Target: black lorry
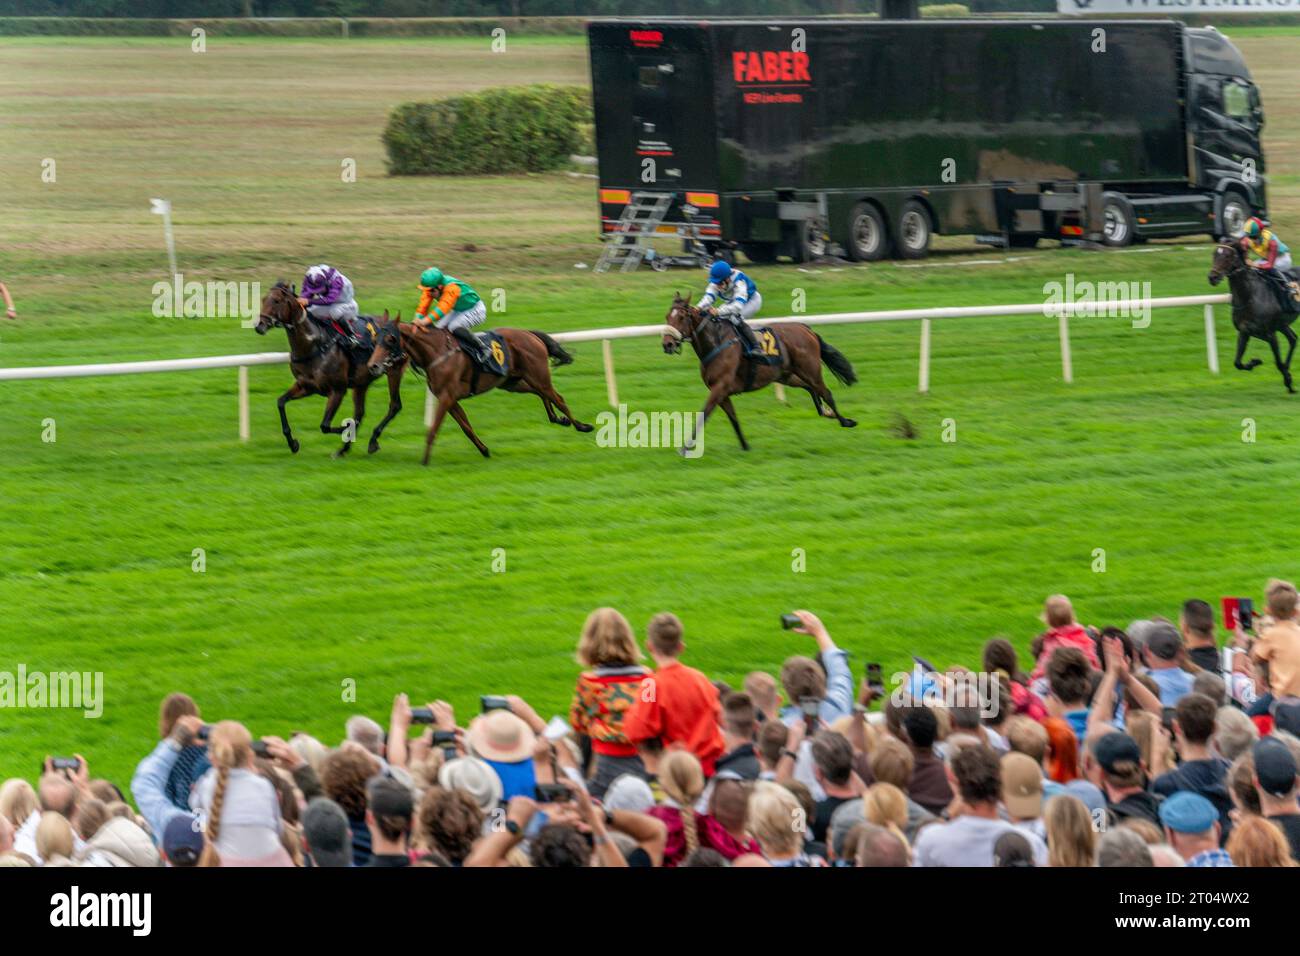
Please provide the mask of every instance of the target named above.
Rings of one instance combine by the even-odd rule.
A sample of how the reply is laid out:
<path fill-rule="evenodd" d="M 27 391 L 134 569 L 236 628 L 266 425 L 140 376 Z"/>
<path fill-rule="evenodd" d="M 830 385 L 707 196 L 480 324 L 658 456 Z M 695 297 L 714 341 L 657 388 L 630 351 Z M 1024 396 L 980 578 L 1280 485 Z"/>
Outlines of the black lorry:
<path fill-rule="evenodd" d="M 598 20 L 588 24 L 603 234 L 626 234 L 619 224 L 640 216 L 652 232 L 698 238 L 714 253 L 738 248 L 755 262 L 816 257 L 834 242 L 855 260 L 925 256 L 933 234 L 966 234 L 1002 246 L 1029 246 L 1044 238 L 1123 245 L 1154 236 L 1232 233 L 1251 214 L 1266 215 L 1259 95 L 1240 52 L 1214 28 L 1190 28 L 1177 21 L 1007 20 L 725 20 Z"/>

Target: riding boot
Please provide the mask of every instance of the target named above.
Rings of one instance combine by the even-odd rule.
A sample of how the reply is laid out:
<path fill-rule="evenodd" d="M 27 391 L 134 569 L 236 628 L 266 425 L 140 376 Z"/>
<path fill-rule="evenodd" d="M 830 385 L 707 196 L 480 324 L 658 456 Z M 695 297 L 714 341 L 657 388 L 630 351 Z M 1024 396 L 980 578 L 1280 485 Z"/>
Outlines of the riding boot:
<path fill-rule="evenodd" d="M 733 323 L 744 344 L 746 354 L 759 354 L 762 350 L 761 346 L 753 329 L 749 324 L 742 319 L 736 318 Z"/>
<path fill-rule="evenodd" d="M 488 353 L 476 336 L 469 327 L 459 327 L 451 330 L 453 335 L 463 344 L 467 347 L 470 353 L 480 365 L 488 365 Z"/>

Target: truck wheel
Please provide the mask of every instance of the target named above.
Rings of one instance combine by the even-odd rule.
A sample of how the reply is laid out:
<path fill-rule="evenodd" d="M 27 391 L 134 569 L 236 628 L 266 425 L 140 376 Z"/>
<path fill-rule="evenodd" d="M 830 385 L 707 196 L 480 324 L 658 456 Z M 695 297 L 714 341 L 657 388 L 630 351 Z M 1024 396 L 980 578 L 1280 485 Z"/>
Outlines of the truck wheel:
<path fill-rule="evenodd" d="M 1103 197 L 1104 205 L 1103 244 L 1113 247 L 1126 247 L 1134 241 L 1136 219 L 1132 206 L 1124 197 L 1116 193 L 1106 193 Z"/>
<path fill-rule="evenodd" d="M 747 258 L 754 264 L 769 264 L 777 261 L 777 245 L 773 243 L 754 242 L 743 244 L 741 248 Z"/>
<path fill-rule="evenodd" d="M 1008 236 L 1008 244 L 1009 248 L 1020 249 L 1036 249 L 1040 239 L 1040 235 L 1029 233 L 1015 233 Z"/>
<path fill-rule="evenodd" d="M 920 202 L 910 200 L 904 204 L 899 220 L 897 247 L 897 254 L 904 259 L 918 259 L 926 257 L 931 240 L 932 230 L 928 211 Z"/>
<path fill-rule="evenodd" d="M 1241 231 L 1246 221 L 1253 214 L 1249 204 L 1238 192 L 1225 192 L 1222 207 L 1219 226 L 1225 236 L 1231 236 Z"/>
<path fill-rule="evenodd" d="M 885 257 L 889 246 L 887 225 L 884 217 L 878 209 L 867 203 L 858 203 L 850 213 L 848 242 L 846 250 L 853 261 L 876 261 Z"/>

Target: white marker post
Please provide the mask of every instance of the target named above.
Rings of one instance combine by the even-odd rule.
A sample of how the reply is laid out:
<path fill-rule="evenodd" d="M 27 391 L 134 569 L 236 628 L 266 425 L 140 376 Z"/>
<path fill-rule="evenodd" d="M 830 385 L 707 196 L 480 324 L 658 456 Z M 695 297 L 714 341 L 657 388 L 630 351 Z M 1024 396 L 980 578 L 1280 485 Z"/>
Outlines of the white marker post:
<path fill-rule="evenodd" d="M 171 204 L 169 200 L 154 198 L 151 201 L 151 213 L 163 216 L 166 246 L 167 247 L 170 275 L 174 276 L 178 275 L 171 216 Z"/>

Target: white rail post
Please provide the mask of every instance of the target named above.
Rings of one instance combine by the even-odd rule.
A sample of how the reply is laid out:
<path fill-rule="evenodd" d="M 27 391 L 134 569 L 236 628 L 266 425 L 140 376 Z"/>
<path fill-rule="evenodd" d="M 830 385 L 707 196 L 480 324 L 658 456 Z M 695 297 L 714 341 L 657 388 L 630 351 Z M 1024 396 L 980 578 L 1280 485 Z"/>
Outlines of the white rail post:
<path fill-rule="evenodd" d="M 1214 374 L 1219 374 L 1220 370 L 1215 329 L 1214 306 L 1208 303 L 1204 305 L 1204 316 L 1208 365 L 1210 371 Z"/>
<path fill-rule="evenodd" d="M 603 362 L 607 388 L 607 395 L 610 406 L 617 409 L 619 404 L 614 366 L 613 361 L 611 340 L 603 338 L 602 343 Z"/>
<path fill-rule="evenodd" d="M 241 442 L 248 442 L 250 438 L 249 372 L 247 366 L 238 366 L 238 418 L 239 438 Z"/>
<path fill-rule="evenodd" d="M 1059 331 L 1063 381 L 1068 384 L 1073 382 L 1072 364 L 1070 347 L 1068 311 L 1063 307 L 1059 314 Z"/>
<path fill-rule="evenodd" d="M 918 388 L 918 393 L 925 394 L 929 392 L 930 373 L 931 320 L 924 317 L 921 321 L 921 331 Z"/>
<path fill-rule="evenodd" d="M 434 418 L 435 406 L 433 394 L 430 390 L 425 388 L 426 398 L 424 413 L 424 426 L 426 430 L 432 426 Z"/>
<path fill-rule="evenodd" d="M 778 382 L 774 384 L 774 392 L 776 399 L 780 402 L 785 403 L 786 401 L 785 389 L 782 383 Z"/>

